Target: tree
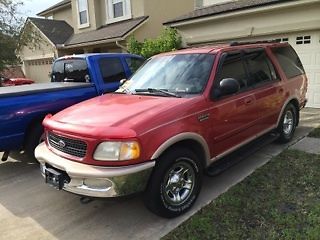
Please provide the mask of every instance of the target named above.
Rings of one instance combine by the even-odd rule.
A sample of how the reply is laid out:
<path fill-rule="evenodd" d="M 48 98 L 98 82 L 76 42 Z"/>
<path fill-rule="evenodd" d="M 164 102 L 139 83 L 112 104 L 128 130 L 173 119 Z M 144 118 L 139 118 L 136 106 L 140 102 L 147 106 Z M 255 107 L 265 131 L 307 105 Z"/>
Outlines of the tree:
<path fill-rule="evenodd" d="M 131 53 L 141 55 L 147 58 L 159 53 L 171 51 L 178 49 L 181 47 L 181 37 L 178 33 L 176 29 L 170 28 L 165 28 L 159 37 L 155 39 L 146 39 L 142 42 L 137 41 L 134 37 L 135 36 L 130 37 L 129 41 L 128 42 L 128 51 Z"/>
<path fill-rule="evenodd" d="M 18 12 L 18 9 L 22 2 L 13 0 L 0 0 L 0 72 L 8 65 L 16 64 L 19 60 L 16 55 L 15 52 L 19 44 L 23 43 L 20 38 L 20 32 L 23 25 L 24 20 Z"/>

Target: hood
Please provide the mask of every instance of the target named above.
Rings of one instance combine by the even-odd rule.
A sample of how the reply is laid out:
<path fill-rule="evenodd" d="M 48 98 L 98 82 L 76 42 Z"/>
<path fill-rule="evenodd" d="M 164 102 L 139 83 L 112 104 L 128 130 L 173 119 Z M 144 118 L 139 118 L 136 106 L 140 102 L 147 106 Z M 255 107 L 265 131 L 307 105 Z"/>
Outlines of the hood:
<path fill-rule="evenodd" d="M 153 96 L 117 94 L 109 94 L 94 98 L 75 105 L 62 111 L 50 118 L 51 121 L 62 123 L 75 126 L 76 125 L 90 129 L 95 132 L 107 132 L 111 133 L 115 128 L 120 129 L 129 129 L 134 130 L 142 125 L 145 130 L 148 126 L 144 124 L 152 122 L 152 119 L 158 116 L 163 116 L 174 107 L 189 101 L 191 99 L 185 98 L 177 98 Z"/>

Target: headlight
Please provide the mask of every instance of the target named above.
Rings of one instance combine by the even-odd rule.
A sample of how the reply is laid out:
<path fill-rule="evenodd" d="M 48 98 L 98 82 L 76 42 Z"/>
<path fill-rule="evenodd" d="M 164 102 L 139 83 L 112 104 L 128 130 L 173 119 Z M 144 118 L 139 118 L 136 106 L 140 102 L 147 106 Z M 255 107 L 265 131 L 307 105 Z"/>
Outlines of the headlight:
<path fill-rule="evenodd" d="M 132 141 L 128 142 L 106 142 L 100 143 L 95 151 L 94 156 L 93 156 L 95 160 L 106 161 L 122 161 L 136 159 L 140 156 L 140 149 L 139 144 L 135 141 Z"/>

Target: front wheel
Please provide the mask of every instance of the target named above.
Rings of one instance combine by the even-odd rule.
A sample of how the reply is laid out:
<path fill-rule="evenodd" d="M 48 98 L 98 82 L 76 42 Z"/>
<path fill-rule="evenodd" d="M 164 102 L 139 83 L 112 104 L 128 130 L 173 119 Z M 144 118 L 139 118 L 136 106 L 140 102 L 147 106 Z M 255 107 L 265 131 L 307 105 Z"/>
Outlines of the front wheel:
<path fill-rule="evenodd" d="M 294 134 L 296 128 L 297 122 L 297 111 L 295 107 L 291 104 L 288 104 L 285 109 L 281 117 L 277 130 L 280 135 L 278 140 L 282 143 L 286 143 L 290 141 L 292 138 Z"/>
<path fill-rule="evenodd" d="M 35 148 L 41 143 L 45 140 L 44 130 L 40 122 L 39 124 L 35 124 L 30 130 L 26 139 L 25 147 L 25 151 L 27 155 L 30 159 L 36 160 L 34 153 Z"/>
<path fill-rule="evenodd" d="M 149 210 L 162 217 L 171 218 L 178 216 L 189 210 L 197 199 L 200 191 L 202 179 L 202 167 L 198 158 L 192 151 L 182 148 L 175 148 L 166 153 L 159 158 L 152 175 L 144 197 L 145 199 L 145 203 Z"/>

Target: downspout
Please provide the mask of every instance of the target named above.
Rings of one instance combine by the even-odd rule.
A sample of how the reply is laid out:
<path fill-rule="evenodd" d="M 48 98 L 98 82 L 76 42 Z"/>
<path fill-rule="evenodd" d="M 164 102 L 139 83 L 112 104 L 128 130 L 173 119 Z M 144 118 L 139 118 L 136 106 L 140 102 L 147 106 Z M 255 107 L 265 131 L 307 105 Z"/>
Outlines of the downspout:
<path fill-rule="evenodd" d="M 118 40 L 114 43 L 116 43 L 116 46 L 120 47 L 121 49 L 128 53 L 128 49 L 124 46 L 120 44 Z"/>

